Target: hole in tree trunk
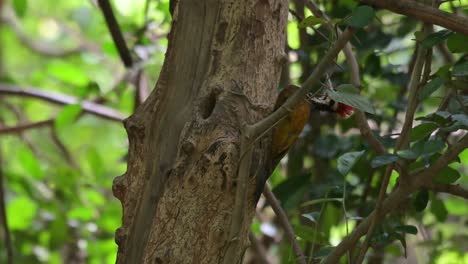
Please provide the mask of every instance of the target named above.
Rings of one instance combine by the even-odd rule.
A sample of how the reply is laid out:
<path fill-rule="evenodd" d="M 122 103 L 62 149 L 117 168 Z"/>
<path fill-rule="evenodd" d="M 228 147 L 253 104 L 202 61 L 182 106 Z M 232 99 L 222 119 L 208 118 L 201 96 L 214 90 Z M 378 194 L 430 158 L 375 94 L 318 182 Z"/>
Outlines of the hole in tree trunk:
<path fill-rule="evenodd" d="M 216 96 L 217 95 L 213 92 L 211 92 L 203 101 L 201 105 L 201 114 L 203 119 L 206 119 L 210 117 L 215 107 L 217 99 Z"/>

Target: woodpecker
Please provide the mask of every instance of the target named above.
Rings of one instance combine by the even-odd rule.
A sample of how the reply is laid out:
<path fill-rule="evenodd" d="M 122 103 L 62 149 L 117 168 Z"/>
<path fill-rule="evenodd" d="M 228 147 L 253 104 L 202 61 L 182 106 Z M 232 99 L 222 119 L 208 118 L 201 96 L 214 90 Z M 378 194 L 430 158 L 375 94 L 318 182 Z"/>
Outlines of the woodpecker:
<path fill-rule="evenodd" d="M 294 109 L 274 126 L 272 130 L 272 139 L 269 152 L 267 155 L 264 170 L 257 177 L 257 183 L 255 197 L 255 202 L 257 202 L 262 192 L 266 181 L 281 160 L 286 154 L 299 136 L 308 120 L 311 111 L 325 111 L 335 113 L 341 117 L 346 118 L 352 115 L 354 110 L 353 107 L 333 100 L 327 96 L 323 95 L 316 97 L 309 94 Z M 300 87 L 293 85 L 287 85 L 279 94 L 273 110 L 276 110 L 288 100 Z"/>

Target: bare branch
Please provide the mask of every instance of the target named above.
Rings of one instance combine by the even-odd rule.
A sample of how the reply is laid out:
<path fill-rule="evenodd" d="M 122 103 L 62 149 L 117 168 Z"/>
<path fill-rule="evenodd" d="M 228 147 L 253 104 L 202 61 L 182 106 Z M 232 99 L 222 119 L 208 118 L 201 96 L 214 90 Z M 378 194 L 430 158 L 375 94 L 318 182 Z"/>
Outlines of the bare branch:
<path fill-rule="evenodd" d="M 425 22 L 441 26 L 456 32 L 468 35 L 468 19 L 464 17 L 443 11 L 433 7 L 427 6 L 416 1 L 404 0 L 387 0 L 383 1 L 379 0 L 355 0 L 361 3 L 363 3 L 390 10 L 390 11 L 418 19 Z"/>
<path fill-rule="evenodd" d="M 272 127 L 281 119 L 289 113 L 289 109 L 293 109 L 293 106 L 297 105 L 302 100 L 303 100 L 308 92 L 312 91 L 313 87 L 319 80 L 326 70 L 329 65 L 332 64 L 334 59 L 343 48 L 352 36 L 354 31 L 352 28 L 348 28 L 338 39 L 327 52 L 322 59 L 317 65 L 312 73 L 302 85 L 300 89 L 279 108 L 273 113 L 264 119 L 255 124 L 248 126 L 248 129 L 252 131 L 252 134 L 255 138 Z"/>
<path fill-rule="evenodd" d="M 431 181 L 437 174 L 457 157 L 459 153 L 466 149 L 468 146 L 468 135 L 465 135 L 462 139 L 445 153 L 433 164 L 428 168 L 417 174 L 408 176 L 382 203 L 382 209 L 379 215 L 378 221 L 384 218 L 384 216 L 396 208 L 397 206 L 406 201 L 407 197 L 421 186 L 423 186 L 427 181 Z M 340 257 L 356 244 L 362 236 L 366 234 L 372 220 L 375 216 L 375 209 L 371 214 L 362 221 L 353 231 L 350 235 L 344 238 L 341 242 L 326 258 L 323 263 L 326 264 L 332 264 L 339 263 Z"/>
<path fill-rule="evenodd" d="M 361 134 L 373 148 L 376 153 L 380 155 L 386 153 L 386 150 L 382 143 L 378 140 L 372 132 L 367 121 L 365 114 L 356 108 L 355 113 L 355 119 L 358 127 L 359 127 Z M 351 44 L 348 42 L 345 46 L 343 50 L 346 60 L 350 70 L 350 75 L 351 83 L 356 87 L 361 89 L 360 72 L 359 65 L 356 58 L 353 53 Z M 329 31 L 334 31 L 334 25 L 326 14 L 322 12 L 315 2 L 312 0 L 303 0 L 311 12 L 317 17 L 325 19 L 326 21 L 325 25 Z M 340 35 L 343 33 L 338 28 L 338 34 Z"/>
<path fill-rule="evenodd" d="M 3 164 L 1 149 L 0 147 L 0 223 L 2 227 L 3 231 L 4 242 L 6 250 L 6 254 L 7 264 L 13 264 L 13 245 L 7 219 L 6 205 L 5 198 L 5 179 L 3 171 Z"/>
<path fill-rule="evenodd" d="M 51 46 L 50 43 L 42 42 L 35 39 L 30 38 L 22 29 L 20 24 L 14 15 L 12 10 L 6 8 L 0 15 L 0 20 L 7 25 L 14 33 L 18 39 L 24 46 L 37 53 L 45 56 L 54 57 L 65 57 L 75 55 L 85 50 L 85 46 L 80 44 L 74 48 L 63 49 Z"/>
<path fill-rule="evenodd" d="M 267 255 L 266 250 L 263 245 L 255 236 L 251 231 L 249 234 L 249 238 L 251 242 L 253 248 L 256 254 L 256 260 L 259 261 L 254 263 L 266 264 L 270 264 L 269 263 Z"/>
<path fill-rule="evenodd" d="M 16 125 L 17 126 L 8 127 L 4 127 L 0 126 L 0 134 L 15 134 L 20 133 L 26 130 L 43 127 L 50 126 L 54 123 L 54 119 L 47 119 L 47 120 L 36 122 L 29 123 Z"/>
<path fill-rule="evenodd" d="M 97 0 L 104 16 L 107 26 L 116 46 L 119 53 L 121 59 L 126 68 L 132 67 L 133 61 L 131 55 L 124 38 L 120 28 L 114 14 L 111 6 L 109 0 Z"/>
<path fill-rule="evenodd" d="M 435 162 L 429 167 L 418 174 L 414 175 L 410 175 L 409 179 L 410 178 L 414 180 L 417 186 L 422 186 L 431 182 L 436 175 L 449 164 L 454 161 L 459 154 L 468 147 L 468 134 L 465 134 L 458 142 L 454 144 L 452 148 L 451 148 Z"/>
<path fill-rule="evenodd" d="M 455 196 L 459 196 L 460 197 L 468 200 L 468 190 L 457 184 L 456 185 L 450 184 L 442 184 L 431 182 L 429 183 L 423 183 L 423 185 L 422 186 L 435 192 L 439 192 L 451 194 Z"/>
<path fill-rule="evenodd" d="M 353 231 L 351 234 L 344 238 L 338 246 L 333 249 L 333 250 L 322 263 L 325 264 L 334 264 L 339 263 L 341 256 L 345 254 L 348 250 L 356 245 L 361 237 L 366 234 L 371 222 L 375 215 L 375 210 L 370 215 L 363 220 Z M 382 208 L 380 216 L 379 221 L 388 213 L 394 209 L 400 204 L 405 201 L 409 194 L 413 192 L 415 189 L 414 187 L 408 185 L 404 186 L 400 186 L 385 199 Z"/>
<path fill-rule="evenodd" d="M 266 184 L 264 188 L 263 193 L 267 201 L 270 205 L 277 216 L 280 223 L 283 227 L 288 238 L 292 246 L 296 258 L 296 262 L 302 264 L 306 264 L 306 259 L 304 254 L 300 246 L 297 241 L 295 236 L 294 231 L 290 223 L 286 214 L 282 208 L 279 202 L 274 195 L 267 184 Z"/>
<path fill-rule="evenodd" d="M 80 104 L 84 112 L 98 116 L 104 118 L 108 120 L 117 121 L 122 121 L 126 115 L 116 110 L 109 107 L 98 104 L 85 100 L 81 100 L 75 97 L 57 93 L 54 93 L 30 87 L 26 88 L 21 88 L 16 86 L 5 84 L 0 84 L 0 95 L 10 95 L 26 97 L 36 98 L 50 102 L 56 104 L 63 105 L 76 104 Z"/>

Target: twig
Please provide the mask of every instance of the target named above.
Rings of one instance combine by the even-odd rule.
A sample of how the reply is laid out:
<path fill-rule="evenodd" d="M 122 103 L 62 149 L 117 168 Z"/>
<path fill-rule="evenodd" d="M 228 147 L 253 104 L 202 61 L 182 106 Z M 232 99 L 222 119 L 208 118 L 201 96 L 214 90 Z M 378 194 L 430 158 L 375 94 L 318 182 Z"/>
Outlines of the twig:
<path fill-rule="evenodd" d="M 0 95 L 10 95 L 28 97 L 36 98 L 44 100 L 52 103 L 61 105 L 80 104 L 84 112 L 98 116 L 109 120 L 116 121 L 122 121 L 126 115 L 114 109 L 92 102 L 85 100 L 79 100 L 78 98 L 62 94 L 50 92 L 30 87 L 26 88 L 21 88 L 16 86 L 5 84 L 0 84 Z"/>
<path fill-rule="evenodd" d="M 75 47 L 67 49 L 61 49 L 57 47 L 52 47 L 49 43 L 43 42 L 30 38 L 22 29 L 13 12 L 10 8 L 6 8 L 4 12 L 0 16 L 0 20 L 6 24 L 14 33 L 20 42 L 26 47 L 32 51 L 45 56 L 54 57 L 63 57 L 72 56 L 78 54 L 86 49 L 84 45 L 80 44 Z"/>
<path fill-rule="evenodd" d="M 50 128 L 51 138 L 52 140 L 63 155 L 65 159 L 69 164 L 73 168 L 78 170 L 79 168 L 79 166 L 75 159 L 74 160 L 73 156 L 59 137 L 56 130 L 56 127 L 52 126 Z"/>
<path fill-rule="evenodd" d="M 433 179 L 437 174 L 457 157 L 459 153 L 468 148 L 468 134 L 465 134 L 458 142 L 454 144 L 452 148 L 451 148 L 434 163 L 426 169 L 418 174 L 414 175 L 409 177 L 415 181 L 415 185 L 422 186 L 433 180 Z"/>
<path fill-rule="evenodd" d="M 403 148 L 406 148 L 409 143 L 409 137 L 413 122 L 413 117 L 418 105 L 418 100 L 417 93 L 419 89 L 420 85 L 420 81 L 427 50 L 419 46 L 417 49 L 417 53 L 415 62 L 408 86 L 408 105 L 403 126 L 401 130 L 400 136 L 396 144 L 396 150 L 399 150 Z"/>
<path fill-rule="evenodd" d="M 420 80 L 424 65 L 426 61 L 427 50 L 419 46 L 416 52 L 417 52 L 415 64 L 411 76 L 408 86 L 409 96 L 408 101 L 408 105 L 403 126 L 394 151 L 395 152 L 399 150 L 403 147 L 406 148 L 409 143 L 409 135 L 412 127 L 414 115 L 418 105 L 417 94 L 421 84 Z M 387 167 L 381 185 L 377 202 L 376 201 L 375 214 L 367 232 L 366 238 L 362 246 L 356 262 L 358 264 L 362 263 L 369 246 L 369 243 L 375 228 L 380 217 L 380 213 L 385 196 L 391 174 L 395 165 L 394 162 Z M 427 33 L 430 27 L 424 26 L 424 32 Z M 426 65 L 425 69 L 427 69 L 431 67 Z"/>
<path fill-rule="evenodd" d="M 396 208 L 400 204 L 406 200 L 407 196 L 416 190 L 427 181 L 431 180 L 444 168 L 458 156 L 458 154 L 468 147 L 468 135 L 465 135 L 462 139 L 445 153 L 434 163 L 428 168 L 416 174 L 411 175 L 407 178 L 408 180 L 405 184 L 401 184 L 386 198 L 382 204 L 382 208 L 379 221 L 387 214 Z M 334 264 L 338 263 L 341 256 L 357 243 L 362 236 L 366 234 L 371 222 L 375 215 L 375 210 L 367 217 L 355 228 L 351 234 L 343 239 L 338 246 L 334 248 L 332 252 L 327 257 L 323 262 L 323 264 Z"/>
<path fill-rule="evenodd" d="M 296 258 L 296 262 L 302 264 L 306 264 L 306 259 L 304 254 L 297 240 L 292 227 L 290 223 L 286 214 L 282 208 L 279 202 L 276 198 L 273 193 L 270 189 L 268 185 L 265 185 L 263 193 L 267 201 L 270 205 L 277 216 L 280 223 L 283 227 L 288 238 L 292 246 Z"/>
<path fill-rule="evenodd" d="M 293 109 L 293 106 L 297 105 L 299 102 L 305 98 L 305 95 L 313 90 L 314 86 L 325 72 L 329 65 L 332 64 L 334 59 L 349 40 L 352 36 L 354 31 L 353 29 L 348 27 L 332 46 L 326 53 L 314 69 L 312 73 L 302 85 L 300 89 L 292 96 L 278 109 L 270 115 L 257 123 L 252 125 L 248 126 L 248 130 L 251 130 L 253 136 L 257 136 L 265 131 L 279 120 L 289 113 L 289 109 Z"/>
<path fill-rule="evenodd" d="M 7 264 L 13 264 L 13 246 L 7 218 L 6 207 L 5 196 L 6 196 L 4 183 L 5 185 L 5 178 L 3 170 L 3 164 L 1 149 L 0 150 L 0 223 L 2 226 L 4 238 L 4 242 L 6 250 L 7 260 Z"/>
<path fill-rule="evenodd" d="M 115 17 L 111 6 L 109 0 L 97 0 L 104 16 L 107 26 L 119 53 L 121 59 L 126 68 L 132 68 L 133 62 L 131 55 L 117 21 Z"/>
<path fill-rule="evenodd" d="M 386 190 L 388 186 L 390 177 L 394 167 L 393 163 L 387 167 L 385 172 L 383 178 L 380 188 L 378 199 L 376 203 L 376 206 L 374 210 L 375 213 L 373 218 L 367 231 L 366 238 L 363 244 L 359 253 L 358 258 L 356 262 L 358 264 L 362 263 L 363 260 L 368 249 L 371 238 L 381 214 L 383 202 L 385 198 Z"/>
<path fill-rule="evenodd" d="M 258 241 L 258 240 L 252 232 L 249 233 L 249 238 L 251 242 L 253 248 L 256 254 L 255 256 L 258 261 L 254 263 L 266 264 L 270 264 L 269 263 L 267 256 L 266 250 L 260 241 Z"/>
<path fill-rule="evenodd" d="M 238 255 L 239 240 L 241 236 L 242 226 L 244 219 L 244 215 L 246 195 L 247 185 L 251 161 L 252 152 L 250 146 L 255 139 L 266 131 L 281 119 L 285 117 L 300 101 L 304 99 L 306 94 L 312 90 L 314 85 L 318 82 L 320 78 L 344 46 L 352 36 L 354 31 L 352 28 L 348 27 L 339 39 L 334 43 L 314 69 L 312 73 L 303 84 L 301 88 L 292 96 L 277 110 L 267 117 L 252 125 L 247 125 L 243 127 L 241 133 L 240 162 L 238 171 L 236 192 L 231 224 L 229 231 L 229 236 L 230 242 L 223 260 L 224 263 L 231 263 Z"/>
<path fill-rule="evenodd" d="M 468 35 L 468 19 L 462 16 L 457 15 L 440 10 L 436 8 L 425 5 L 417 2 L 418 1 L 402 0 L 387 0 L 383 1 L 379 0 L 355 0 L 358 2 L 363 3 L 390 10 L 390 11 L 418 19 L 427 23 L 435 24 L 465 35 Z"/>
<path fill-rule="evenodd" d="M 456 185 L 450 184 L 443 184 L 431 182 L 426 183 L 425 181 L 422 185 L 422 186 L 435 192 L 441 192 L 451 194 L 455 196 L 459 196 L 460 197 L 468 200 L 468 190 L 457 184 Z"/>
<path fill-rule="evenodd" d="M 361 111 L 356 109 L 355 112 L 355 119 L 358 127 L 359 127 L 361 134 L 373 148 L 377 154 L 382 154 L 386 153 L 386 150 L 382 143 L 378 140 L 372 132 L 367 121 L 365 114 Z M 356 88 L 361 88 L 360 73 L 359 65 L 356 58 L 353 53 L 351 44 L 347 43 L 344 48 L 343 51 L 345 58 L 350 70 L 350 76 L 351 82 Z M 312 0 L 303 0 L 311 12 L 317 17 L 325 19 L 326 23 L 325 24 L 328 30 L 332 32 L 335 28 L 328 16 L 320 10 L 316 3 Z M 338 35 L 342 34 L 341 30 L 338 29 Z"/>
<path fill-rule="evenodd" d="M 46 119 L 48 120 L 23 124 L 18 125 L 10 127 L 4 127 L 0 126 L 0 134 L 15 134 L 20 133 L 26 130 L 43 127 L 48 126 L 50 126 L 54 123 L 54 119 Z"/>

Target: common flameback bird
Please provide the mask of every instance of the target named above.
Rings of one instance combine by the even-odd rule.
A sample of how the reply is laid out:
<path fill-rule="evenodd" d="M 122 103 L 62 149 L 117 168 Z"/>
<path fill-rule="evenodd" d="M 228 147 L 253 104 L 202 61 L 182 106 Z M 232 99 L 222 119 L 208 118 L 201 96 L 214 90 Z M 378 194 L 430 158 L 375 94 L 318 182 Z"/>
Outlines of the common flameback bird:
<path fill-rule="evenodd" d="M 292 145 L 296 140 L 298 138 L 309 118 L 310 111 L 326 111 L 335 113 L 344 118 L 349 117 L 353 112 L 354 108 L 348 105 L 334 101 L 325 95 L 318 97 L 311 97 L 305 98 L 288 114 L 275 125 L 272 130 L 272 141 L 266 163 L 263 172 L 257 176 L 256 200 L 257 202 L 262 192 L 266 181 L 277 165 L 289 150 Z M 289 85 L 282 90 L 278 96 L 274 108 L 275 111 L 282 105 L 300 88 L 294 85 Z"/>

